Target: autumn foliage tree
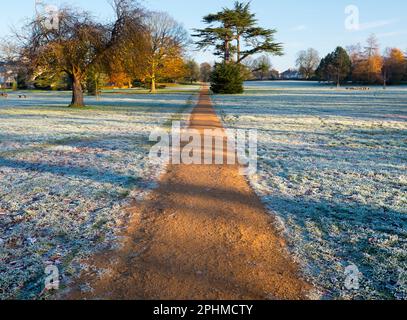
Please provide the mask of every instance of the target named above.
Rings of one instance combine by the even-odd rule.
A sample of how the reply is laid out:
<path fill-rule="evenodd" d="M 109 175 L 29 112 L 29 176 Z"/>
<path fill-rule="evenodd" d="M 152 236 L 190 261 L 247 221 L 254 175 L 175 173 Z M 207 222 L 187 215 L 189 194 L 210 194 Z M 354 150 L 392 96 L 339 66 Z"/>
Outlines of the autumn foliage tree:
<path fill-rule="evenodd" d="M 380 52 L 380 48 L 376 36 L 372 35 L 367 39 L 364 48 L 360 43 L 348 47 L 347 52 L 350 62 L 350 74 L 349 78 L 353 83 L 368 84 L 384 84 L 385 87 L 388 84 L 399 84 L 407 79 L 406 75 L 407 61 L 405 54 L 398 48 L 388 48 L 383 56 Z M 325 57 L 321 62 L 317 70 L 317 74 L 322 81 L 334 81 L 335 68 L 331 62 L 335 59 L 333 53 Z M 345 53 L 342 51 L 342 55 L 345 59 Z"/>
<path fill-rule="evenodd" d="M 382 74 L 383 63 L 383 59 L 380 54 L 380 50 L 378 42 L 375 36 L 373 35 L 368 38 L 366 45 L 363 50 L 360 44 L 351 48 L 350 53 L 352 61 L 352 80 L 355 82 L 365 83 L 368 84 L 381 83 L 383 79 Z"/>
<path fill-rule="evenodd" d="M 87 77 L 98 77 L 103 73 L 107 73 L 112 77 L 123 77 L 122 71 L 128 69 L 124 62 L 131 56 L 138 53 L 132 45 L 141 43 L 145 32 L 142 27 L 141 10 L 135 0 L 113 0 L 112 4 L 116 14 L 114 22 L 104 24 L 95 20 L 88 12 L 67 6 L 61 8 L 58 12 L 58 24 L 49 26 L 47 17 L 38 16 L 25 26 L 24 31 L 17 35 L 17 41 L 20 47 L 21 61 L 27 61 L 32 74 L 39 72 L 45 74 L 50 71 L 57 74 L 64 73 L 68 76 L 72 84 L 72 97 L 71 106 L 84 107 L 84 84 L 92 82 Z"/>
<path fill-rule="evenodd" d="M 400 49 L 394 48 L 387 49 L 384 57 L 383 70 L 383 75 L 385 83 L 394 84 L 400 84 L 403 79 L 407 65 L 406 60 L 403 53 Z"/>
<path fill-rule="evenodd" d="M 185 69 L 183 57 L 185 48 L 190 40 L 187 32 L 181 24 L 174 20 L 171 16 L 164 12 L 150 12 L 145 19 L 145 24 L 147 31 L 147 47 L 145 65 L 145 78 L 150 84 L 152 93 L 156 93 L 156 84 L 158 80 L 168 78 L 181 78 L 185 73 Z"/>
<path fill-rule="evenodd" d="M 68 7 L 65 7 L 59 10 L 59 21 L 58 25 L 52 28 L 48 28 L 45 23 L 44 18 L 38 17 L 26 26 L 28 32 L 18 38 L 23 41 L 22 55 L 24 59 L 29 60 L 34 69 L 51 70 L 55 72 L 63 72 L 67 74 L 71 80 L 72 84 L 72 97 L 71 106 L 75 106 L 79 107 L 84 106 L 83 85 L 87 71 L 93 66 L 100 62 L 101 58 L 110 44 L 110 36 L 109 29 L 105 26 L 98 23 L 93 20 L 89 13 Z"/>
<path fill-rule="evenodd" d="M 110 82 L 119 87 L 127 86 L 131 87 L 131 83 L 133 79 L 142 79 L 145 75 L 147 66 L 145 62 L 148 57 L 149 43 L 148 30 L 144 23 L 147 13 L 134 2 L 131 0 L 114 0 L 113 5 L 116 17 L 116 22 L 113 29 L 113 33 L 115 41 L 115 45 L 110 48 L 105 56 L 104 66 Z"/>

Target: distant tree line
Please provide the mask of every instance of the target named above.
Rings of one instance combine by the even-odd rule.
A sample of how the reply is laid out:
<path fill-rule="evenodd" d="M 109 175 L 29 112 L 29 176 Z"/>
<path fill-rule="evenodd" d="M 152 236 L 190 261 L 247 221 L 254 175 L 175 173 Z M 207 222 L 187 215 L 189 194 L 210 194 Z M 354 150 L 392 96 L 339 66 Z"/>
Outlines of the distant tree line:
<path fill-rule="evenodd" d="M 339 86 L 341 84 L 347 82 L 351 82 L 355 84 L 380 84 L 385 86 L 389 84 L 394 85 L 407 81 L 407 56 L 403 51 L 397 48 L 387 48 L 383 54 L 381 54 L 377 38 L 373 35 L 367 39 L 365 47 L 360 44 L 350 46 L 345 49 L 341 47 L 337 47 L 333 52 L 321 59 L 317 51 L 313 49 L 302 51 L 298 54 L 297 63 L 297 68 L 305 80 L 315 80 L 334 83 Z"/>
<path fill-rule="evenodd" d="M 279 71 L 273 68 L 270 57 L 267 55 L 262 55 L 256 58 L 251 58 L 247 59 L 244 63 L 244 67 L 246 68 L 246 80 L 261 80 L 259 81 L 268 80 L 277 80 L 280 76 Z"/>

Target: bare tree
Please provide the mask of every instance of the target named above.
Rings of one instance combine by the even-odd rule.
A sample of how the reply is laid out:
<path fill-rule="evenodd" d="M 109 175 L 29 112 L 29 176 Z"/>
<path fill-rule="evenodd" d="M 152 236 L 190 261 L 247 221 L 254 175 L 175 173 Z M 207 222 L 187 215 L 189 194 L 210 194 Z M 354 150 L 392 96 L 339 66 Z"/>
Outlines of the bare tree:
<path fill-rule="evenodd" d="M 200 65 L 200 80 L 205 83 L 210 81 L 210 76 L 212 72 L 212 67 L 209 63 L 205 62 Z"/>
<path fill-rule="evenodd" d="M 353 65 L 355 65 L 360 62 L 363 58 L 363 53 L 362 46 L 360 43 L 356 43 L 358 44 L 348 46 L 346 49 Z"/>
<path fill-rule="evenodd" d="M 17 62 L 19 58 L 19 49 L 16 43 L 12 42 L 12 40 L 8 38 L 3 38 L 2 40 L 1 38 L 0 49 L 0 60 L 3 62 Z"/>
<path fill-rule="evenodd" d="M 376 34 L 373 34 L 369 36 L 366 42 L 365 53 L 368 58 L 369 58 L 375 55 L 379 55 L 380 53 L 380 46 L 377 37 L 374 35 Z"/>
<path fill-rule="evenodd" d="M 196 61 L 192 59 L 190 59 L 186 61 L 185 66 L 186 71 L 185 80 L 191 83 L 191 84 L 198 81 L 200 77 L 200 68 Z"/>
<path fill-rule="evenodd" d="M 16 44 L 12 42 L 7 38 L 2 38 L 0 45 L 0 63 L 4 66 L 8 73 L 14 80 L 14 82 L 16 85 L 17 75 L 20 70 L 22 66 L 19 60 L 19 49 Z M 6 80 L 6 78 L 3 79 Z"/>
<path fill-rule="evenodd" d="M 299 52 L 297 57 L 296 64 L 298 68 L 300 73 L 304 76 L 304 78 L 308 80 L 309 79 L 314 75 L 317 68 L 321 60 L 318 51 L 312 48 L 307 49 L 309 50 L 304 50 Z"/>
<path fill-rule="evenodd" d="M 262 80 L 269 77 L 271 68 L 272 68 L 272 64 L 270 60 L 270 57 L 266 55 L 263 55 L 254 60 L 253 64 L 253 68 L 252 71 L 256 78 Z"/>

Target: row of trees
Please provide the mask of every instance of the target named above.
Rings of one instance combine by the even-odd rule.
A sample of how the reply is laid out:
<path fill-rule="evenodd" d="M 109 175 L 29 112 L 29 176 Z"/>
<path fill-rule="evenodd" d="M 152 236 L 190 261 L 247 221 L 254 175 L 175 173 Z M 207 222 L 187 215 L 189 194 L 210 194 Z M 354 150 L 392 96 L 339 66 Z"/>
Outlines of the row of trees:
<path fill-rule="evenodd" d="M 204 22 L 208 24 L 207 28 L 196 30 L 194 35 L 198 49 L 215 48 L 215 53 L 223 58 L 223 62 L 216 64 L 213 69 L 207 63 L 199 66 L 192 60 L 185 60 L 186 50 L 192 42 L 183 26 L 164 12 L 148 12 L 139 6 L 137 0 L 111 0 L 114 15 L 113 22 L 107 23 L 96 20 L 89 12 L 67 6 L 60 9 L 58 13 L 58 23 L 49 25 L 48 17 L 37 16 L 20 31 L 16 33 L 14 42 L 7 41 L 8 48 L 13 48 L 14 55 L 3 58 L 13 65 L 18 65 L 19 82 L 23 85 L 33 79 L 42 87 L 50 83 L 69 83 L 72 89 L 72 106 L 84 106 L 84 90 L 97 94 L 99 86 L 105 82 L 110 82 L 118 85 L 131 84 L 135 80 L 149 85 L 152 93 L 156 92 L 157 81 L 181 79 L 191 82 L 199 80 L 212 82 L 212 88 L 215 93 L 239 93 L 243 91 L 243 81 L 251 75 L 263 79 L 270 71 L 271 64 L 267 55 L 251 61 L 251 56 L 263 53 L 278 55 L 282 55 L 282 46 L 274 41 L 275 30 L 258 27 L 255 15 L 251 12 L 249 3 L 236 2 L 233 8 L 226 8 L 214 14 L 210 14 L 204 17 Z"/>
<path fill-rule="evenodd" d="M 84 90 L 97 95 L 101 84 L 108 82 L 121 86 L 126 85 L 131 86 L 135 80 L 148 85 L 152 93 L 156 92 L 157 81 L 180 80 L 191 82 L 199 80 L 212 82 L 212 88 L 215 93 L 238 93 L 243 91 L 243 81 L 251 75 L 263 78 L 269 73 L 271 65 L 267 55 L 251 61 L 250 56 L 265 53 L 282 55 L 282 45 L 274 41 L 275 30 L 258 27 L 255 15 L 251 12 L 249 3 L 236 2 L 233 8 L 224 8 L 221 12 L 204 16 L 204 22 L 208 24 L 207 28 L 196 30 L 197 45 L 199 49 L 215 48 L 216 54 L 223 58 L 223 62 L 218 64 L 213 68 L 208 64 L 199 65 L 194 61 L 185 58 L 187 49 L 192 42 L 183 26 L 167 14 L 162 12 L 149 12 L 139 6 L 137 0 L 111 0 L 114 15 L 113 22 L 102 22 L 97 20 L 88 12 L 68 6 L 58 9 L 58 24 L 50 24 L 47 16 L 37 16 L 20 31 L 16 32 L 14 40 L 5 42 L 3 60 L 16 67 L 20 85 L 24 86 L 34 79 L 38 87 L 45 87 L 51 83 L 60 85 L 68 84 L 72 91 L 71 106 L 84 107 Z"/>
<path fill-rule="evenodd" d="M 297 66 L 304 79 L 311 79 L 323 81 L 334 82 L 339 86 L 342 82 L 352 81 L 353 83 L 370 84 L 399 84 L 403 81 L 407 81 L 407 57 L 399 48 L 388 48 L 383 55 L 380 52 L 380 47 L 375 36 L 373 35 L 368 38 L 364 47 L 360 44 L 350 46 L 346 49 L 339 47 L 322 59 L 320 59 L 318 52 L 312 48 L 305 51 L 301 51 L 298 55 L 297 62 Z"/>
<path fill-rule="evenodd" d="M 212 67 L 211 64 L 205 62 L 200 65 L 195 61 L 193 60 L 188 60 L 185 65 L 185 73 L 184 80 L 189 82 L 192 83 L 200 81 L 203 82 L 209 82 L 212 71 Z"/>
<path fill-rule="evenodd" d="M 17 64 L 11 63 L 5 67 L 14 76 L 13 85 L 17 89 L 24 89 L 33 88 L 45 90 L 71 90 L 72 86 L 71 79 L 64 73 L 39 72 L 33 75 L 27 73 L 26 69 Z M 86 74 L 86 79 L 84 87 L 89 95 L 96 95 L 99 88 L 106 87 L 129 88 L 136 86 L 150 87 L 150 83 L 145 80 L 143 81 L 139 78 L 133 78 L 125 71 L 118 69 L 113 65 L 110 73 L 100 72 L 94 72 L 92 70 Z M 186 58 L 178 74 L 173 74 L 167 78 L 161 77 L 160 80 L 167 82 L 189 83 L 204 82 L 209 82 L 212 70 L 212 66 L 208 63 L 202 63 L 200 66 L 195 60 Z"/>
<path fill-rule="evenodd" d="M 351 62 L 351 81 L 372 84 L 383 83 L 384 85 L 388 84 L 398 84 L 404 80 L 407 80 L 407 58 L 401 50 L 397 48 L 387 48 L 382 56 L 380 52 L 380 47 L 376 38 L 373 34 L 367 41 L 366 46 L 363 48 L 360 44 L 348 47 L 348 51 Z"/>
<path fill-rule="evenodd" d="M 114 23 L 103 23 L 94 19 L 91 14 L 85 11 L 66 6 L 59 10 L 57 27 L 47 27 L 46 21 L 47 17 L 38 16 L 25 26 L 22 31 L 17 32 L 13 42 L 7 42 L 8 54 L 5 60 L 11 61 L 18 66 L 20 77 L 45 80 L 66 78 L 72 86 L 72 106 L 84 106 L 84 88 L 97 93 L 99 84 L 104 81 L 109 81 L 121 84 L 126 83 L 130 84 L 135 79 L 148 84 L 154 94 L 157 81 L 168 79 L 179 79 L 191 74 L 191 62 L 185 62 L 186 49 L 191 42 L 188 33 L 183 26 L 167 14 L 162 12 L 149 12 L 141 8 L 135 0 L 112 0 L 112 6 L 114 10 Z M 195 80 L 195 74 L 190 79 Z"/>

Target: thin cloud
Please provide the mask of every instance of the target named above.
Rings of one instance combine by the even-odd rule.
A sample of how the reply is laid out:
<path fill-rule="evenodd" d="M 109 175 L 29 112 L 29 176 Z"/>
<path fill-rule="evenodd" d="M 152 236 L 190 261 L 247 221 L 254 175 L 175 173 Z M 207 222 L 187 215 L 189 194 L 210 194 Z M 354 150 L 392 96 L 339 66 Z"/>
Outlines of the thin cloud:
<path fill-rule="evenodd" d="M 387 20 L 379 20 L 360 24 L 358 30 L 361 31 L 368 30 L 376 28 L 383 27 L 395 24 L 396 23 L 400 20 L 397 19 L 391 19 Z"/>
<path fill-rule="evenodd" d="M 385 38 L 398 36 L 405 35 L 407 34 L 407 31 L 395 31 L 391 32 L 377 34 L 378 39 L 379 38 Z"/>
<path fill-rule="evenodd" d="M 303 25 L 299 25 L 297 26 L 293 28 L 292 27 L 292 31 L 303 31 L 307 29 L 307 26 Z"/>

